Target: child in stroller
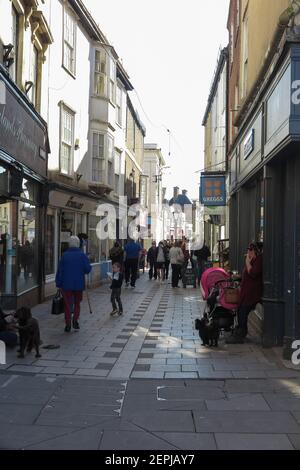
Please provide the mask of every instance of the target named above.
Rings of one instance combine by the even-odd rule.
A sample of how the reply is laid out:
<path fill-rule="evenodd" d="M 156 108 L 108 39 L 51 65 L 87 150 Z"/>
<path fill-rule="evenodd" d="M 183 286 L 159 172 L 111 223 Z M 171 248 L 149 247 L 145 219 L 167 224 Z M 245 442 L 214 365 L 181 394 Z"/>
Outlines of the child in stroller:
<path fill-rule="evenodd" d="M 231 331 L 234 325 L 234 320 L 239 300 L 239 283 L 237 278 L 233 279 L 223 268 L 209 268 L 202 274 L 200 286 L 203 298 L 206 302 L 204 317 L 206 316 L 207 320 L 207 327 L 214 331 L 217 329 L 219 334 L 222 331 Z M 196 329 L 199 324 L 196 319 Z"/>

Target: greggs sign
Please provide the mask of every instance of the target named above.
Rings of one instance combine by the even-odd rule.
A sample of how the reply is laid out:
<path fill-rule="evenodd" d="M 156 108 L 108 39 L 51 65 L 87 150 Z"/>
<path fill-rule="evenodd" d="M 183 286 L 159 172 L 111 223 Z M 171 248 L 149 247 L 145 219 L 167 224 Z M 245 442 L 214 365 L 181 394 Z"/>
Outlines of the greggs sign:
<path fill-rule="evenodd" d="M 225 176 L 222 176 L 221 176 L 205 175 L 201 176 L 200 189 L 200 202 L 205 206 L 226 206 L 226 195 Z"/>

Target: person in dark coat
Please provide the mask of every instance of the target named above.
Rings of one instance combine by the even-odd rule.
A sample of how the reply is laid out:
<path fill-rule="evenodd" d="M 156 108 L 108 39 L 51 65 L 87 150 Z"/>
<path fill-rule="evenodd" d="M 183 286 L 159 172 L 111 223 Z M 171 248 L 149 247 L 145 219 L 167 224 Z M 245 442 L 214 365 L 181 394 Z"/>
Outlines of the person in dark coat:
<path fill-rule="evenodd" d="M 207 263 L 208 259 L 211 255 L 211 253 L 209 247 L 205 244 L 205 240 L 202 247 L 202 248 L 198 250 L 193 251 L 192 254 L 192 258 L 195 257 L 197 258 L 197 271 L 198 285 L 200 285 L 201 278 L 203 273 L 205 269 L 205 264 Z"/>
<path fill-rule="evenodd" d="M 56 276 L 56 284 L 57 288 L 61 289 L 64 301 L 65 319 L 66 324 L 65 329 L 66 332 L 70 332 L 71 328 L 71 306 L 74 305 L 73 328 L 77 330 L 79 329 L 79 325 L 78 321 L 80 313 L 80 303 L 82 300 L 82 294 L 85 289 L 85 275 L 91 272 L 91 266 L 88 258 L 84 252 L 80 248 L 80 239 L 76 236 L 71 236 L 69 242 L 69 248 L 64 253 L 59 264 Z"/>
<path fill-rule="evenodd" d="M 263 259 L 261 247 L 257 244 L 251 243 L 248 248 L 245 257 L 245 266 L 242 274 L 242 278 L 240 296 L 240 300 L 237 317 L 238 317 L 238 325 L 232 337 L 228 338 L 226 342 L 229 343 L 243 343 L 246 336 L 247 336 L 248 330 L 247 326 L 249 313 L 255 309 L 256 304 L 261 301 L 263 293 Z"/>
<path fill-rule="evenodd" d="M 9 315 L 5 315 L 1 308 L 0 309 L 0 341 L 3 341 L 7 347 L 14 347 L 16 346 L 18 341 L 18 337 L 14 328 L 14 324 L 9 324 L 6 320 L 6 318 L 10 316 Z"/>
<path fill-rule="evenodd" d="M 147 255 L 147 263 L 149 267 L 150 265 L 149 275 L 149 279 L 152 280 L 153 276 L 156 281 L 157 277 L 156 260 L 156 242 L 154 241 L 152 241 L 152 245 L 149 249 Z"/>
<path fill-rule="evenodd" d="M 142 249 L 141 245 L 133 240 L 130 240 L 126 245 L 124 249 L 125 253 L 125 275 L 126 287 L 130 286 L 129 285 L 129 281 L 132 288 L 135 288 L 135 285 L 138 273 L 139 260 Z"/>
<path fill-rule="evenodd" d="M 114 244 L 114 246 L 110 249 L 109 254 L 109 256 L 112 262 L 112 264 L 117 263 L 119 263 L 121 266 L 121 271 L 122 269 L 124 257 L 124 251 L 121 245 L 117 240 Z"/>

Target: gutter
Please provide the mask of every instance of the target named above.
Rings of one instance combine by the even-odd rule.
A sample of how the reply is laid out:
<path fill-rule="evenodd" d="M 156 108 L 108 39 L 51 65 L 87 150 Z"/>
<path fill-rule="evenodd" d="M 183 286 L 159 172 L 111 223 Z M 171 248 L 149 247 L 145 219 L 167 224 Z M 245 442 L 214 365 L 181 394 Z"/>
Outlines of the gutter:
<path fill-rule="evenodd" d="M 274 56 L 278 49 L 280 42 L 285 31 L 289 24 L 290 20 L 296 16 L 300 11 L 300 0 L 293 0 L 290 6 L 280 15 L 278 23 L 263 65 L 256 80 L 251 89 L 247 97 L 235 119 L 233 125 L 236 127 L 240 127 L 252 103 L 253 99 L 257 94 L 259 89 L 265 78 L 268 70 L 272 62 Z"/>

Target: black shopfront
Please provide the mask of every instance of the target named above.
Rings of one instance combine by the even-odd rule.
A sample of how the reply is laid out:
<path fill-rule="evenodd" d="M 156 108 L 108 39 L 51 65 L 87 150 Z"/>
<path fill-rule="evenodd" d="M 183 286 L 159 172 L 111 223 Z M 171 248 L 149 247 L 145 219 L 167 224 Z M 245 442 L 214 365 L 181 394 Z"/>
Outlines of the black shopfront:
<path fill-rule="evenodd" d="M 35 305 L 43 299 L 44 271 L 43 260 L 44 245 L 45 207 L 47 203 L 47 162 L 48 150 L 47 127 L 45 123 L 23 94 L 8 77 L 1 66 L 0 71 L 0 306 L 5 309 L 13 309 L 22 305 Z"/>
<path fill-rule="evenodd" d="M 244 126 L 240 130 L 239 137 L 229 159 L 230 195 L 230 264 L 232 269 L 243 270 L 244 255 L 248 242 L 254 240 L 263 241 L 264 247 L 264 286 L 262 332 L 262 343 L 265 347 L 283 346 L 283 356 L 289 360 L 293 351 L 291 347 L 294 340 L 300 338 L 300 115 L 300 44 L 289 44 L 277 65 L 259 101 Z"/>

